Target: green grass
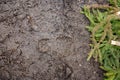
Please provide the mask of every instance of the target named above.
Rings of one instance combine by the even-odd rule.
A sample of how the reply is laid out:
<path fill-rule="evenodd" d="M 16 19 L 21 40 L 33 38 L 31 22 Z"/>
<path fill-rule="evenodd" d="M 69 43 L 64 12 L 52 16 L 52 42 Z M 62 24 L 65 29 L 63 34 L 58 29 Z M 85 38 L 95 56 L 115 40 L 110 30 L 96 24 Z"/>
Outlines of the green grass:
<path fill-rule="evenodd" d="M 82 14 L 83 14 L 87 17 L 90 22 L 89 26 L 87 26 L 87 30 L 91 33 L 90 38 L 92 42 L 90 45 L 91 46 L 91 50 L 88 56 L 88 58 L 87 60 L 89 61 L 91 57 L 94 57 L 96 61 L 98 61 L 100 64 L 100 68 L 104 70 L 105 71 L 104 76 L 104 80 L 120 80 L 120 46 L 116 46 L 111 44 L 111 40 L 120 41 L 120 15 L 116 15 L 116 11 L 117 13 L 120 9 L 120 0 L 109 0 L 109 5 L 96 5 L 84 6 L 83 9 Z"/>

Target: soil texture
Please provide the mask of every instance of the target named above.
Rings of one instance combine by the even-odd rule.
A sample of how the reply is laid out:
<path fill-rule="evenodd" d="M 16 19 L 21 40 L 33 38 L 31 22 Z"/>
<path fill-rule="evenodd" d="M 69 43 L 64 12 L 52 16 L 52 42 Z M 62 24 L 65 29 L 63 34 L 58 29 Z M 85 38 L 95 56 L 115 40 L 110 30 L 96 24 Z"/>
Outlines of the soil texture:
<path fill-rule="evenodd" d="M 89 34 L 87 30 L 85 28 L 86 25 L 88 25 L 88 21 L 85 17 L 84 15 L 80 14 L 81 8 L 83 5 L 88 4 L 96 3 L 96 1 L 78 0 L 0 0 L 0 80 L 102 80 L 103 76 L 102 75 L 102 71 L 99 69 L 99 65 L 93 60 L 89 61 L 88 63 L 87 59 L 86 61 L 88 53 L 90 51 L 89 42 L 90 44 L 89 38 Z"/>

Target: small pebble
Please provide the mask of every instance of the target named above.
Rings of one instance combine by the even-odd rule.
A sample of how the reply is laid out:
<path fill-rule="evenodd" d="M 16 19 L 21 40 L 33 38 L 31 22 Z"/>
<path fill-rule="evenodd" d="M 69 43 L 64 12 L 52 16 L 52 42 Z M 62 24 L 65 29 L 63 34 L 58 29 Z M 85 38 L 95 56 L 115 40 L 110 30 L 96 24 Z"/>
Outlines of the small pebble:
<path fill-rule="evenodd" d="M 34 25 L 32 25 L 31 28 L 35 31 L 39 31 L 38 28 L 38 26 Z"/>

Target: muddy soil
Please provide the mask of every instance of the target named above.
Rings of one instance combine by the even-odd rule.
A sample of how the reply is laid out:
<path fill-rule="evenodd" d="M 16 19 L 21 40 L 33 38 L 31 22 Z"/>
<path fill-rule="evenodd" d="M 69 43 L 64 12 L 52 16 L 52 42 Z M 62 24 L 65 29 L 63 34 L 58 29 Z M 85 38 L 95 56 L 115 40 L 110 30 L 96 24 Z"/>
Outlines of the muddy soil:
<path fill-rule="evenodd" d="M 90 43 L 89 38 L 89 34 L 85 28 L 85 27 L 88 23 L 88 22 L 84 15 L 80 14 L 81 8 L 84 4 L 95 3 L 97 2 L 93 1 L 95 2 L 89 2 L 85 0 L 0 0 L 0 80 L 102 80 L 102 72 L 99 68 L 97 63 L 93 60 L 89 62 L 86 61 L 87 55 L 90 49 L 89 44 Z"/>

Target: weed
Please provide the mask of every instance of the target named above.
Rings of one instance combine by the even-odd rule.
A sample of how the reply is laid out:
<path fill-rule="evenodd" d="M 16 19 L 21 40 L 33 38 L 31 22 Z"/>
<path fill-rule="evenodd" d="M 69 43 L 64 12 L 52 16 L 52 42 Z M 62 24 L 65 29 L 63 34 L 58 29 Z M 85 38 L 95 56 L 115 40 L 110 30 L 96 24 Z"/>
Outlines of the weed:
<path fill-rule="evenodd" d="M 120 0 L 109 0 L 109 4 L 107 5 L 101 5 L 97 4 L 84 6 L 83 9 L 82 13 L 89 19 L 90 23 L 90 25 L 86 27 L 91 34 L 90 38 L 91 38 L 92 43 L 90 44 L 91 48 L 91 50 L 88 56 L 88 59 L 86 60 L 90 60 L 91 57 L 94 57 L 96 61 L 97 61 L 101 64 L 100 67 L 102 69 L 106 71 L 106 73 L 104 73 L 105 77 L 104 80 L 120 80 L 120 47 L 118 46 L 112 45 L 111 42 L 113 40 L 119 41 L 120 39 L 120 16 L 116 14 L 120 9 Z"/>

